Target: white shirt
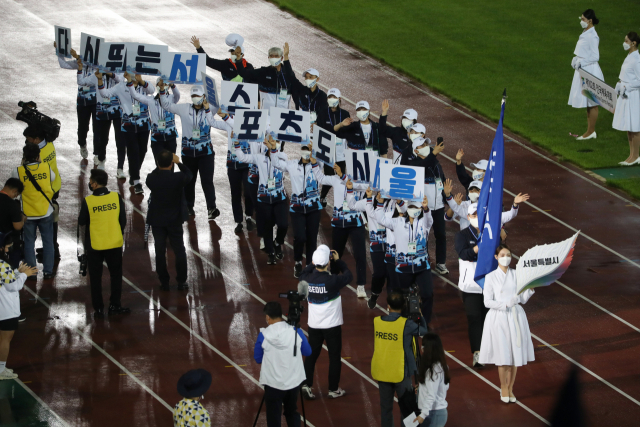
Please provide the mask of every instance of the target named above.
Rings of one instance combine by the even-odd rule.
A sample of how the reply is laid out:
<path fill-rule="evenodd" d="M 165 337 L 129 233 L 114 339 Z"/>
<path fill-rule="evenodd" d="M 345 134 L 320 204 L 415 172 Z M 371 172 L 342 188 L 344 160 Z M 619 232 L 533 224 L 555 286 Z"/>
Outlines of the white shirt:
<path fill-rule="evenodd" d="M 4 261 L 0 260 L 0 321 L 19 317 L 21 313 L 20 308 L 20 303 L 19 292 L 22 288 L 28 276 L 24 273 L 20 273 L 16 270 L 12 270 L 9 264 Z"/>
<path fill-rule="evenodd" d="M 160 119 L 165 119 L 165 111 L 161 104 L 160 99 L 156 100 L 155 96 L 142 94 L 137 90 L 135 90 L 130 92 L 133 99 L 148 106 L 150 120 L 153 125 L 157 126 Z M 180 93 L 177 87 L 172 88 L 173 96 L 173 103 L 178 103 L 180 97 Z M 171 96 L 170 92 L 165 92 L 165 97 Z"/>
<path fill-rule="evenodd" d="M 448 405 L 446 399 L 447 392 L 449 388 L 449 384 L 444 384 L 444 372 L 439 362 L 433 366 L 433 372 L 427 372 L 425 382 L 419 384 L 418 395 L 418 406 L 421 411 L 420 417 L 424 419 L 428 417 L 430 411 L 438 410 L 447 408 Z"/>
<path fill-rule="evenodd" d="M 638 50 L 627 55 L 623 63 L 619 77 L 622 86 L 625 87 L 627 92 L 640 88 L 640 55 Z"/>
<path fill-rule="evenodd" d="M 599 38 L 593 26 L 591 29 L 583 32 L 580 36 L 573 54 L 580 58 L 580 64 L 583 68 L 586 66 L 599 61 Z"/>
<path fill-rule="evenodd" d="M 365 125 L 361 123 L 361 129 L 363 133 L 365 142 L 365 145 L 368 145 L 370 143 L 371 131 L 371 127 L 372 129 L 371 123 Z"/>
<path fill-rule="evenodd" d="M 301 352 L 302 340 L 296 334 L 293 327 L 282 321 L 273 324 L 260 330 L 264 338 L 262 345 L 264 352 L 261 367 L 259 380 L 260 384 L 265 385 L 281 390 L 288 390 L 299 386 L 306 378 Z M 295 358 L 293 355 L 294 341 L 296 344 L 297 351 Z"/>

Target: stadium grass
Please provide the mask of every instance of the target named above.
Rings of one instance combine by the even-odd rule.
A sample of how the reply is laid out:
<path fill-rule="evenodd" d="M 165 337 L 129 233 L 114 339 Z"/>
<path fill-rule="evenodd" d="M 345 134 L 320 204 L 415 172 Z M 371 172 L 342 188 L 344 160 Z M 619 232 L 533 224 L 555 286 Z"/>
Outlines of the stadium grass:
<path fill-rule="evenodd" d="M 626 133 L 611 129 L 613 114 L 600 107 L 596 140 L 577 141 L 568 133 L 581 134 L 586 130 L 586 110 L 568 107 L 568 98 L 574 71 L 570 66 L 576 42 L 582 30 L 577 19 L 586 8 L 593 8 L 601 22 L 595 27 L 600 37 L 600 64 L 607 82 L 614 87 L 626 54 L 622 48 L 625 34 L 630 31 L 639 31 L 637 17 L 629 12 L 637 8 L 636 0 L 582 0 L 515 2 L 508 0 L 466 0 L 444 1 L 416 0 L 393 1 L 371 0 L 325 0 L 314 2 L 306 0 L 270 0 L 282 9 L 306 20 L 332 35 L 492 120 L 498 121 L 503 88 L 507 88 L 508 98 L 504 124 L 507 128 L 558 156 L 561 161 L 568 161 L 586 169 L 617 167 L 629 154 Z M 640 199 L 640 186 L 624 182 L 616 185 Z"/>

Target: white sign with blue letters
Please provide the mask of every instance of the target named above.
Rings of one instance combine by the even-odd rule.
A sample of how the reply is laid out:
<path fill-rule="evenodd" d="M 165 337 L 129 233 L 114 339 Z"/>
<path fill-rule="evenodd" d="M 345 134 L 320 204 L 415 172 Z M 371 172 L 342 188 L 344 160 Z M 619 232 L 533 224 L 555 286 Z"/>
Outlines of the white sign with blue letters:
<path fill-rule="evenodd" d="M 401 165 L 395 165 L 390 163 L 381 166 L 380 187 L 380 191 L 383 197 L 387 197 L 393 199 L 411 200 L 422 201 L 424 196 L 424 168 Z"/>

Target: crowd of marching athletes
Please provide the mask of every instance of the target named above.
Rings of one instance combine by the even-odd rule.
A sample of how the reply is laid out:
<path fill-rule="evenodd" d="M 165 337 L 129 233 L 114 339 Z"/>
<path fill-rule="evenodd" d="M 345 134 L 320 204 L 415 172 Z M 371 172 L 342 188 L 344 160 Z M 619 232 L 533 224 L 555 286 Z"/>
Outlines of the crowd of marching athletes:
<path fill-rule="evenodd" d="M 386 283 L 388 315 L 376 319 L 372 375 L 380 385 L 382 426 L 393 426 L 392 404 L 396 393 L 403 416 L 416 415 L 414 422 L 445 425 L 449 375 L 440 338 L 429 330 L 433 304 L 432 273 L 448 275 L 445 224 L 459 223 L 454 245 L 458 255 L 459 282 L 467 318 L 472 367 L 497 364 L 500 375 L 500 399 L 506 403 L 516 402 L 513 390 L 517 367 L 535 359 L 528 324 L 522 306 L 533 294 L 532 289 L 518 295 L 505 230 L 495 256 L 499 267 L 487 276 L 483 289 L 474 280 L 480 235 L 477 203 L 488 162 L 479 159 L 468 174 L 462 148 L 456 153 L 456 174 L 462 190 L 454 194 L 454 182 L 445 176 L 438 159 L 445 141 L 430 142 L 414 108 L 399 114 L 400 127 L 388 125 L 389 101 L 383 101 L 378 122 L 373 120 L 368 101 L 357 101 L 354 118 L 343 108 L 341 91 L 336 87 L 324 92 L 319 86 L 320 72 L 313 67 L 296 76 L 289 60 L 289 45 L 268 49 L 268 65 L 257 68 L 247 61 L 241 35 L 228 35 L 229 59 L 206 58 L 207 66 L 219 72 L 224 80 L 258 84 L 261 108 L 290 107 L 310 112 L 311 123 L 337 135 L 335 166 L 324 165 L 315 158 L 310 146 L 300 145 L 298 155 L 291 159 L 283 151 L 285 144 L 268 136 L 263 142 L 245 143 L 233 139 L 233 117 L 211 109 L 202 86 L 191 86 L 187 102 L 179 103 L 182 95 L 177 86 L 158 79 L 155 83 L 128 73 L 104 73 L 86 66 L 73 49 L 74 61 L 58 56 L 60 67 L 77 71 L 78 142 L 83 159 L 89 156 L 87 137 L 90 126 L 93 130 L 93 164 L 89 181 L 90 195 L 83 199 L 78 219 L 78 255 L 84 275 L 88 271 L 95 319 L 105 316 L 101 282 L 104 262 L 110 272 L 111 292 L 107 313 L 113 315 L 130 313 L 121 303 L 123 244 L 126 221 L 124 200 L 118 193 L 109 191 L 105 162 L 110 130 L 113 126 L 117 155 L 116 180 L 126 179 L 125 160 L 134 198 L 145 192 L 140 173 L 149 143 L 157 167 L 144 179 L 150 194 L 146 223 L 154 238 L 157 274 L 162 291 L 170 291 L 170 277 L 166 263 L 167 239 L 175 255 L 178 291 L 189 289 L 182 223 L 195 215 L 195 184 L 199 173 L 210 222 L 219 217 L 214 182 L 215 149 L 210 136 L 212 127 L 227 133 L 227 168 L 236 233 L 257 231 L 268 266 L 283 260 L 283 248 L 290 221 L 293 227 L 294 276 L 309 304 L 309 339 L 300 333 L 298 359 L 281 349 L 295 342 L 277 302 L 265 305 L 266 324 L 256 344 L 256 361 L 263 364 L 260 383 L 265 385 L 269 425 L 278 425 L 283 404 L 290 425 L 299 425 L 295 404 L 298 390 L 308 399 L 314 399 L 313 380 L 315 364 L 326 341 L 330 360 L 328 397 L 337 399 L 346 393 L 339 387 L 343 320 L 340 291 L 355 278 L 342 259 L 347 242 L 351 242 L 358 298 L 366 298 L 369 309 L 375 308 Z M 37 280 L 37 259 L 43 263 L 43 281 L 55 278 L 55 259 L 60 257 L 57 242 L 58 197 L 61 187 L 54 146 L 43 130 L 31 124 L 24 132 L 23 158 L 0 193 L 0 380 L 18 377 L 6 364 L 10 341 L 21 317 L 18 292 L 27 280 Z M 424 200 L 391 200 L 361 183 L 352 182 L 346 171 L 345 154 L 345 149 L 371 151 L 398 164 L 425 168 Z M 209 416 L 197 400 L 212 381 L 206 372 L 189 372 L 178 385 L 185 398 L 175 409 L 176 425 L 182 425 L 198 415 L 202 421 Z M 631 52 L 623 67 L 619 87 L 627 104 L 637 99 L 640 76 L 637 33 L 628 33 L 624 43 Z M 325 206 L 331 205 L 331 247 L 317 245 L 317 235 Z M 419 297 L 419 322 L 403 317 L 407 289 L 415 289 Z M 529 195 L 520 193 L 502 215 L 502 226 L 515 218 Z M 423 357 L 418 373 L 412 337 L 422 336 Z M 598 21 L 590 9 L 581 16 L 586 35 Z M 435 241 L 435 260 L 428 255 L 428 240 L 432 228 Z M 421 384 L 417 403 L 411 378 L 416 373 Z M 367 242 L 373 268 L 371 280 L 367 281 Z M 199 53 L 206 53 L 195 35 L 191 41 Z M 633 149 L 636 133 L 632 119 L 629 141 Z M 585 67 L 593 63 L 578 56 L 574 62 Z M 35 250 L 37 229 L 44 247 Z M 284 188 L 285 173 L 289 176 L 291 194 Z M 175 116 L 180 116 L 182 132 L 178 132 Z"/>

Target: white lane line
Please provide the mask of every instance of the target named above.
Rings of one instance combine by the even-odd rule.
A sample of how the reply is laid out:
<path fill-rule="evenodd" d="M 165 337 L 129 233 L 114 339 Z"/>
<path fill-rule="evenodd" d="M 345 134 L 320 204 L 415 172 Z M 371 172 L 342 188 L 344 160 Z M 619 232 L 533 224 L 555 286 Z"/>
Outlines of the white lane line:
<path fill-rule="evenodd" d="M 62 426 L 67 427 L 71 426 L 65 421 L 54 411 L 34 392 L 24 383 L 20 379 L 16 378 L 15 381 L 32 397 L 37 401 L 39 405 L 52 415 Z"/>

